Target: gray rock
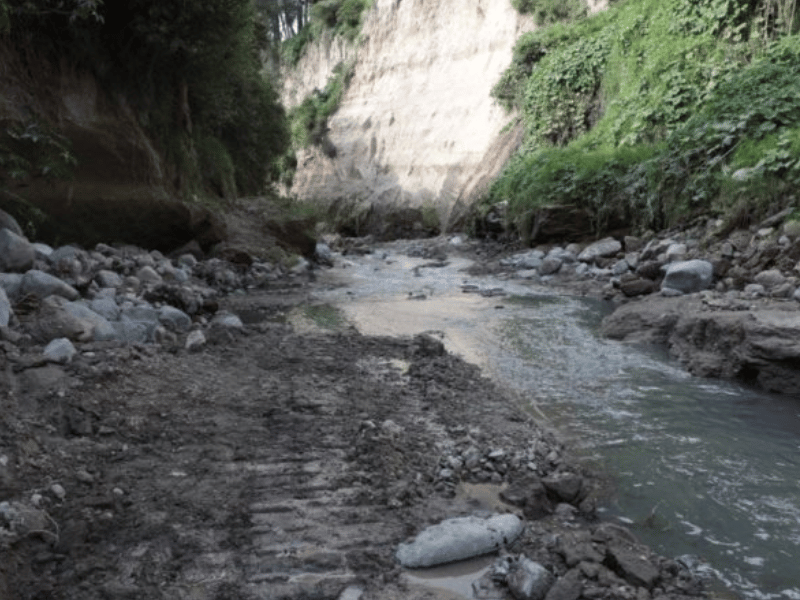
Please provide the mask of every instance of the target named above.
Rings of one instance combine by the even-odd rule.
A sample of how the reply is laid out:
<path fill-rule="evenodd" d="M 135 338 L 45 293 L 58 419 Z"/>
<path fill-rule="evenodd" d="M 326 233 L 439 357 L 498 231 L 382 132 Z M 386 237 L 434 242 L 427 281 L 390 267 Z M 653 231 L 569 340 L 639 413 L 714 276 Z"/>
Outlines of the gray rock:
<path fill-rule="evenodd" d="M 218 311 L 211 321 L 210 326 L 213 327 L 219 327 L 229 329 L 243 329 L 244 325 L 240 318 L 235 314 L 225 311 Z"/>
<path fill-rule="evenodd" d="M 473 557 L 495 551 L 503 545 L 512 543 L 523 531 L 523 523 L 517 516 L 510 514 L 503 514 L 484 519 L 476 517 L 468 517 L 449 519 L 426 529 L 408 544 L 400 544 L 396 553 L 397 560 L 404 566 L 411 568 L 431 566 Z"/>
<path fill-rule="evenodd" d="M 648 279 L 635 278 L 620 282 L 620 289 L 625 296 L 632 297 L 649 294 L 655 291 L 656 287 L 656 283 Z"/>
<path fill-rule="evenodd" d="M 32 244 L 37 258 L 43 260 L 48 260 L 54 251 L 54 249 L 46 244 L 36 242 Z"/>
<path fill-rule="evenodd" d="M 795 290 L 795 286 L 791 282 L 787 282 L 773 288 L 770 292 L 770 296 L 774 298 L 791 298 Z"/>
<path fill-rule="evenodd" d="M 622 275 L 630 270 L 630 266 L 626 259 L 622 259 L 613 264 L 612 270 L 612 274 L 616 276 Z"/>
<path fill-rule="evenodd" d="M 91 324 L 91 336 L 94 341 L 109 341 L 117 339 L 116 332 L 109 321 L 103 316 L 94 311 L 87 306 L 79 302 L 67 302 L 62 305 L 64 310 L 70 315 L 87 323 Z"/>
<path fill-rule="evenodd" d="M 0 229 L 7 229 L 13 233 L 19 236 L 24 236 L 23 231 L 14 217 L 8 213 L 0 209 Z"/>
<path fill-rule="evenodd" d="M 171 306 L 166 305 L 161 308 L 159 312 L 159 320 L 169 331 L 178 332 L 187 332 L 191 328 L 192 322 L 191 317 L 184 312 Z"/>
<path fill-rule="evenodd" d="M 315 251 L 315 257 L 317 261 L 324 265 L 333 266 L 334 261 L 333 256 L 331 249 L 327 244 L 321 242 L 316 244 Z M 451 245 L 453 242 L 451 239 Z M 460 241 L 457 243 L 461 243 Z"/>
<path fill-rule="evenodd" d="M 618 542 L 608 545 L 607 556 L 610 562 L 615 568 L 629 583 L 651 589 L 659 576 L 658 568 L 647 559 L 647 550 L 640 545 Z"/>
<path fill-rule="evenodd" d="M 670 287 L 662 286 L 660 292 L 662 296 L 669 297 L 676 297 L 684 295 L 683 291 Z"/>
<path fill-rule="evenodd" d="M 624 236 L 623 240 L 624 246 L 626 252 L 637 252 L 641 250 L 645 245 L 645 241 L 641 238 L 633 236 Z"/>
<path fill-rule="evenodd" d="M 159 284 L 164 280 L 153 267 L 149 265 L 145 265 L 138 270 L 135 276 L 141 283 L 146 285 L 151 284 Z"/>
<path fill-rule="evenodd" d="M 694 259 L 696 260 L 677 262 L 670 264 L 665 267 L 665 275 L 662 284 L 662 289 L 667 288 L 677 290 L 683 293 L 694 293 L 707 289 L 711 285 L 713 277 L 713 265 L 709 261 Z"/>
<path fill-rule="evenodd" d="M 63 297 L 54 295 L 46 297 L 42 300 L 35 316 L 34 334 L 37 339 L 44 342 L 48 342 L 53 339 L 64 337 L 76 341 L 89 341 L 93 338 L 94 323 L 75 315 L 65 307 L 71 303 Z"/>
<path fill-rule="evenodd" d="M 755 282 L 750 284 L 746 285 L 743 291 L 746 297 L 761 297 L 766 295 L 766 290 L 764 286 Z"/>
<path fill-rule="evenodd" d="M 205 336 L 201 330 L 192 330 L 188 335 L 185 342 L 185 346 L 186 350 L 191 351 L 199 351 L 206 344 L 206 340 Z"/>
<path fill-rule="evenodd" d="M 574 567 L 584 562 L 590 562 L 599 563 L 603 561 L 604 556 L 595 546 L 592 541 L 591 536 L 587 531 L 577 531 L 573 533 L 566 533 L 559 537 L 557 547 L 557 551 L 564 559 L 568 567 Z"/>
<path fill-rule="evenodd" d="M 551 275 L 557 273 L 562 266 L 562 261 L 558 258 L 549 256 L 543 259 L 539 268 L 539 273 L 542 275 Z"/>
<path fill-rule="evenodd" d="M 783 226 L 783 233 L 791 239 L 795 239 L 800 237 L 800 220 L 791 220 L 785 222 Z"/>
<path fill-rule="evenodd" d="M 123 342 L 131 344 L 136 343 L 147 343 L 153 340 L 156 325 L 127 319 L 124 318 L 120 321 L 110 323 L 114 331 L 115 338 Z"/>
<path fill-rule="evenodd" d="M 198 262 L 195 256 L 187 253 L 179 256 L 177 260 L 177 264 L 181 267 L 192 269 L 196 266 Z"/>
<path fill-rule="evenodd" d="M 6 228 L 0 229 L 0 272 L 24 272 L 32 268 L 34 264 L 36 256 L 34 247 L 25 237 L 21 236 Z"/>
<path fill-rule="evenodd" d="M 517 600 L 543 600 L 555 581 L 555 577 L 540 564 L 533 561 L 521 554 L 518 559 L 511 563 L 506 582 L 513 597 Z"/>
<path fill-rule="evenodd" d="M 589 265 L 586 263 L 579 263 L 575 268 L 575 274 L 581 276 L 587 275 L 590 269 Z"/>
<path fill-rule="evenodd" d="M 567 472 L 559 472 L 551 475 L 542 479 L 542 483 L 546 489 L 560 500 L 566 502 L 574 502 L 578 499 L 583 487 L 583 478 L 579 475 Z"/>
<path fill-rule="evenodd" d="M 19 298 L 23 275 L 16 273 L 0 273 L 0 285 L 5 291 L 9 299 L 13 302 Z"/>
<path fill-rule="evenodd" d="M 42 271 L 38 270 L 28 270 L 21 279 L 20 293 L 21 296 L 33 295 L 35 297 L 41 299 L 54 295 L 63 297 L 69 300 L 75 300 L 80 296 L 77 290 L 60 279 Z"/>
<path fill-rule="evenodd" d="M 0 286 L 0 327 L 8 327 L 10 319 L 13 314 L 13 310 L 7 295 L 4 289 Z"/>
<path fill-rule="evenodd" d="M 49 262 L 53 265 L 58 265 L 62 263 L 68 263 L 74 260 L 80 260 L 81 256 L 85 255 L 84 251 L 77 247 L 67 245 L 69 246 L 62 246 L 54 250 L 50 254 L 48 258 Z"/>
<path fill-rule="evenodd" d="M 44 349 L 43 354 L 46 360 L 56 363 L 62 364 L 66 364 L 70 362 L 77 352 L 77 350 L 69 339 L 65 338 L 59 338 L 51 340 Z"/>
<path fill-rule="evenodd" d="M 565 249 L 557 246 L 548 251 L 547 257 L 559 259 L 563 263 L 573 263 L 577 261 L 577 255 L 568 249 Z"/>
<path fill-rule="evenodd" d="M 99 295 L 89 303 L 89 308 L 96 313 L 109 321 L 115 321 L 119 319 L 121 315 L 121 310 L 112 296 L 111 297 Z"/>
<path fill-rule="evenodd" d="M 95 277 L 95 280 L 101 288 L 120 288 L 123 284 L 123 278 L 118 274 L 109 270 L 100 270 Z"/>
<path fill-rule="evenodd" d="M 583 585 L 580 568 L 573 568 L 558 579 L 545 596 L 545 600 L 578 600 L 583 590 Z"/>
<path fill-rule="evenodd" d="M 578 256 L 578 260 L 584 262 L 592 262 L 598 258 L 603 257 L 611 257 L 618 253 L 622 248 L 622 244 L 616 239 L 609 237 L 591 244 L 584 249 Z"/>
<path fill-rule="evenodd" d="M 786 281 L 786 277 L 782 274 L 780 270 L 774 269 L 770 269 L 768 270 L 762 271 L 755 275 L 754 280 L 755 283 L 760 284 L 767 290 L 783 285 Z"/>
<path fill-rule="evenodd" d="M 682 260 L 685 258 L 688 251 L 686 244 L 680 243 L 673 243 L 667 248 L 666 253 L 666 257 L 669 262 L 672 262 Z"/>

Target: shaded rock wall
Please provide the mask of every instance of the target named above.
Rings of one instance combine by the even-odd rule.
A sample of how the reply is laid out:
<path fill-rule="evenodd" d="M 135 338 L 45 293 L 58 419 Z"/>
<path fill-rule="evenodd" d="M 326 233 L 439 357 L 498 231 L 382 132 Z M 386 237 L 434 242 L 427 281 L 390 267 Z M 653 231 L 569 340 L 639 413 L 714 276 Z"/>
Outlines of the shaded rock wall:
<path fill-rule="evenodd" d="M 289 107 L 299 103 L 313 88 L 323 88 L 331 69 L 341 60 L 355 60 L 355 73 L 339 109 L 330 119 L 328 136 L 336 150 L 333 158 L 316 149 L 300 152 L 293 192 L 301 199 L 329 202 L 354 202 L 379 207 L 435 207 L 442 225 L 452 225 L 499 171 L 521 141 L 521 128 L 507 126 L 514 121 L 491 97 L 489 92 L 511 60 L 514 43 L 521 33 L 534 27 L 531 20 L 518 14 L 507 0 L 377 0 L 365 21 L 362 44 L 357 50 L 344 44 L 325 42 L 311 49 L 294 72 L 286 77 L 283 98 Z"/>
<path fill-rule="evenodd" d="M 37 238 L 56 244 L 74 242 L 90 245 L 99 242 L 127 242 L 160 249 L 171 249 L 197 237 L 208 243 L 218 240 L 221 234 L 208 211 L 181 203 L 177 198 L 175 182 L 159 151 L 140 125 L 137 116 L 122 97 L 112 98 L 101 89 L 93 76 L 64 64 L 56 65 L 29 53 L 23 61 L 15 48 L 0 46 L 0 124 L 27 123 L 32 119 L 47 123 L 69 139 L 78 163 L 72 180 L 50 182 L 40 179 L 7 183 L 8 192 L 28 201 L 52 217 L 37 230 Z M 10 204 L 8 195 L 0 194 L 0 204 Z"/>

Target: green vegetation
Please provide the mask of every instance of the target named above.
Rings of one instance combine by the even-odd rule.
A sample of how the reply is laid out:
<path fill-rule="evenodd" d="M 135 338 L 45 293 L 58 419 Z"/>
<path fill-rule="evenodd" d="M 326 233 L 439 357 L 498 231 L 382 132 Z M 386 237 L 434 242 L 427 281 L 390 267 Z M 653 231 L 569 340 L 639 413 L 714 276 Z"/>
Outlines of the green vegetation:
<path fill-rule="evenodd" d="M 296 65 L 310 43 L 321 38 L 325 34 L 332 36 L 341 36 L 350 41 L 355 41 L 359 34 L 365 13 L 373 5 L 373 0 L 320 0 L 312 4 L 308 23 L 295 35 L 283 42 L 282 53 L 283 60 L 290 66 Z"/>
<path fill-rule="evenodd" d="M 520 13 L 533 15 L 537 23 L 540 27 L 563 21 L 572 21 L 586 15 L 587 11 L 586 4 L 581 0 L 511 0 L 512 5 Z"/>
<path fill-rule="evenodd" d="M 572 205 L 589 210 L 598 234 L 611 222 L 622 220 L 637 228 L 663 227 L 699 213 L 735 214 L 744 223 L 792 201 L 791 190 L 800 179 L 800 38 L 793 0 L 626 0 L 595 16 L 555 25 L 522 36 L 516 46 L 513 62 L 493 90 L 496 98 L 508 108 L 518 108 L 526 133 L 525 145 L 488 192 L 486 203 L 508 200 L 511 217 L 524 237 L 538 208 L 549 205 Z"/>
<path fill-rule="evenodd" d="M 313 144 L 322 145 L 325 150 L 324 142 L 327 129 L 327 120 L 337 109 L 353 73 L 353 67 L 340 62 L 335 68 L 323 91 L 318 90 L 306 97 L 302 103 L 290 111 L 289 116 L 291 127 L 292 141 L 295 147 L 303 147 Z M 335 148 L 327 152 L 335 152 Z"/>
<path fill-rule="evenodd" d="M 19 51 L 21 60 L 50 59 L 51 63 L 73 65 L 93 73 L 110 97 L 122 97 L 154 139 L 173 168 L 176 181 L 185 197 L 251 195 L 263 192 L 268 184 L 279 177 L 290 139 L 287 120 L 272 85 L 262 74 L 261 54 L 267 42 L 252 0 L 208 0 L 200 3 L 181 0 L 136 0 L 110 5 L 97 0 L 0 0 L 0 27 L 6 31 L 5 43 Z M 9 176 L 50 168 L 55 177 L 58 161 L 40 159 L 36 165 L 17 149 L 22 140 L 4 125 L 5 138 L 0 139 L 0 168 Z M 64 157 L 63 164 L 70 165 L 68 147 L 57 134 L 50 135 L 51 142 L 38 143 Z M 41 114 L 34 122 L 46 121 Z"/>
<path fill-rule="evenodd" d="M 282 60 L 291 67 L 296 66 L 309 44 L 326 36 L 333 38 L 339 36 L 353 42 L 358 38 L 366 11 L 372 7 L 373 0 L 321 0 L 311 5 L 309 20 L 296 35 L 283 42 L 282 49 Z M 299 148 L 317 145 L 329 156 L 335 156 L 336 150 L 326 135 L 328 118 L 337 110 L 353 73 L 353 64 L 339 63 L 334 69 L 324 89 L 315 91 L 304 99 L 302 103 L 291 110 L 289 116 L 293 148 Z"/>

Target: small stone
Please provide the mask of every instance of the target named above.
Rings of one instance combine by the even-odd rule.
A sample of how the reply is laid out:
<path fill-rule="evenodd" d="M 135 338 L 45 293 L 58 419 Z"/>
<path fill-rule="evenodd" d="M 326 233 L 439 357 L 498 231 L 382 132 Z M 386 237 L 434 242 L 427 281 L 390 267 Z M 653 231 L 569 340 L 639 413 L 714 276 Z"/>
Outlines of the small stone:
<path fill-rule="evenodd" d="M 515 600 L 543 600 L 554 582 L 555 577 L 540 564 L 533 561 L 522 555 L 516 561 L 512 562 L 506 582 Z"/>
<path fill-rule="evenodd" d="M 60 500 L 63 500 L 66 496 L 66 492 L 64 488 L 60 484 L 56 483 L 50 486 L 50 490 L 53 495 Z"/>
<path fill-rule="evenodd" d="M 561 268 L 563 263 L 559 258 L 547 256 L 542 262 L 538 270 L 541 275 L 551 275 L 557 273 Z"/>
<path fill-rule="evenodd" d="M 625 259 L 621 259 L 613 265 L 612 270 L 613 275 L 618 276 L 628 272 L 630 270 L 630 266 Z"/>
<path fill-rule="evenodd" d="M 79 469 L 76 473 L 76 478 L 80 481 L 84 483 L 94 483 L 96 478 L 84 469 Z"/>
<path fill-rule="evenodd" d="M 743 291 L 746 296 L 751 297 L 760 297 L 766 295 L 766 291 L 763 285 L 755 283 L 750 284 L 746 285 Z"/>
<path fill-rule="evenodd" d="M 186 339 L 185 348 L 190 351 L 198 351 L 206 344 L 206 340 L 205 336 L 202 331 L 198 329 L 199 330 L 194 330 L 189 333 Z"/>
<path fill-rule="evenodd" d="M 149 284 L 158 284 L 163 281 L 162 277 L 159 275 L 153 267 L 149 265 L 145 265 L 137 271 L 136 278 L 142 283 L 146 285 Z"/>
<path fill-rule="evenodd" d="M 69 339 L 65 338 L 57 338 L 48 343 L 43 352 L 45 359 L 51 362 L 62 364 L 66 364 L 70 362 L 77 352 L 77 350 Z"/>
<path fill-rule="evenodd" d="M 116 496 L 121 497 L 125 495 L 125 492 L 121 489 L 122 488 L 116 487 L 112 489 L 112 494 Z"/>
<path fill-rule="evenodd" d="M 123 286 L 123 280 L 117 273 L 107 270 L 101 270 L 96 274 L 95 279 L 100 287 L 105 288 L 117 288 Z"/>

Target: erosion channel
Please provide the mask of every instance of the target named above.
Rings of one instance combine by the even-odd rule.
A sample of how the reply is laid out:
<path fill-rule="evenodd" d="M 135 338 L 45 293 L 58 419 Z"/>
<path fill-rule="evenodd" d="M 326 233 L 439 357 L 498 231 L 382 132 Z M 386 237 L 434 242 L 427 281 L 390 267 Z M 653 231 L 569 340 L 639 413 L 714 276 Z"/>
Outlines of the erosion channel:
<path fill-rule="evenodd" d="M 602 517 L 625 524 L 663 556 L 693 555 L 706 561 L 706 568 L 743 598 L 800 598 L 800 574 L 796 562 L 800 533 L 800 494 L 796 482 L 800 411 L 794 399 L 776 396 L 731 383 L 692 377 L 657 348 L 637 347 L 603 339 L 598 332 L 600 321 L 611 308 L 601 301 L 561 294 L 552 288 L 468 274 L 470 259 L 426 254 L 425 246 L 405 242 L 379 248 L 363 256 L 346 256 L 320 278 L 314 300 L 335 307 L 365 335 L 408 335 L 426 332 L 441 338 L 448 350 L 477 365 L 498 384 L 520 395 L 535 414 L 563 433 L 586 461 L 608 474 L 612 489 L 600 508 Z"/>

